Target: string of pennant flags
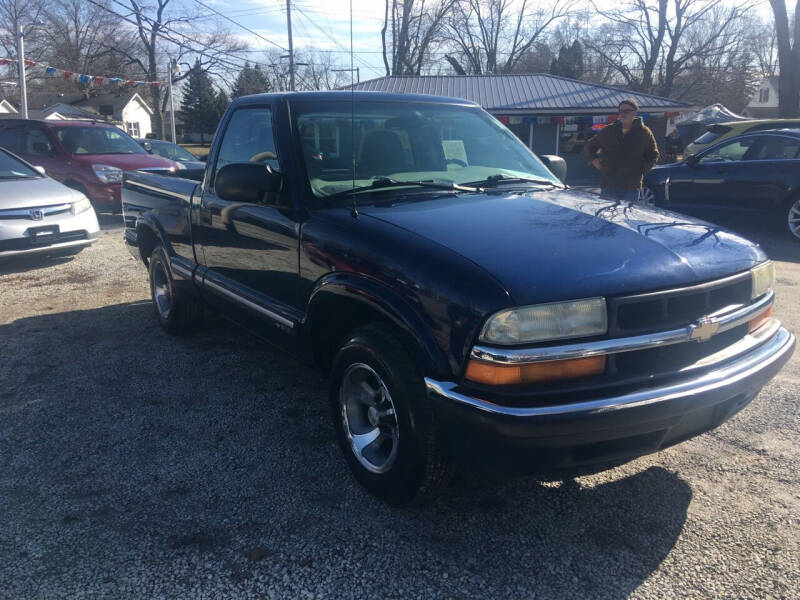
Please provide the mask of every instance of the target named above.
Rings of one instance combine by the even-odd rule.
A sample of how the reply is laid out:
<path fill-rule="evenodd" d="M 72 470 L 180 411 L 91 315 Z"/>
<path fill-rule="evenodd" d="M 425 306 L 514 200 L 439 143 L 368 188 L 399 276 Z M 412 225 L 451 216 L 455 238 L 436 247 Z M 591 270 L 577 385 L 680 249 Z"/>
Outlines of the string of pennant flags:
<path fill-rule="evenodd" d="M 44 77 L 55 78 L 61 77 L 66 80 L 73 81 L 84 84 L 93 84 L 99 87 L 106 86 L 129 87 L 135 88 L 167 86 L 167 82 L 157 81 L 149 81 L 131 80 L 118 77 L 98 76 L 79 73 L 54 67 L 29 59 L 24 59 L 25 66 L 41 68 Z M 0 66 L 14 64 L 18 64 L 19 60 L 7 58 L 0 58 Z"/>

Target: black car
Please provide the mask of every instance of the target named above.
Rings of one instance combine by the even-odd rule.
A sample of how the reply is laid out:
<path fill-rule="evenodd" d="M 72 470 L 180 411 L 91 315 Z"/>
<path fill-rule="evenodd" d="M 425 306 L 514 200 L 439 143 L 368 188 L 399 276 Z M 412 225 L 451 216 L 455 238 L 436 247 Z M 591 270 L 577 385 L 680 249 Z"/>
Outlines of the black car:
<path fill-rule="evenodd" d="M 800 129 L 781 129 L 744 134 L 721 142 L 695 155 L 689 155 L 680 163 L 658 166 L 646 175 L 643 193 L 643 202 L 680 211 L 703 210 L 751 212 L 767 218 L 777 218 L 795 238 L 800 239 Z"/>
<path fill-rule="evenodd" d="M 151 139 L 145 139 L 137 138 L 136 141 L 149 153 L 175 161 L 178 165 L 184 169 L 194 169 L 205 170 L 205 163 L 185 149 L 177 144 L 168 141 Z"/>

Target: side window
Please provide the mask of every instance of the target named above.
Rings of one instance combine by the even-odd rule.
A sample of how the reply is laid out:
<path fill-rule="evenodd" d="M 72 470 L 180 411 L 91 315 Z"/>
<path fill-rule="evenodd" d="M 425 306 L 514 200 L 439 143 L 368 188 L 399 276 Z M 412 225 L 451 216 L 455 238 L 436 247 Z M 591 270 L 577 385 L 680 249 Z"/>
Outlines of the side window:
<path fill-rule="evenodd" d="M 700 158 L 699 163 L 702 164 L 713 162 L 726 162 L 746 160 L 753 160 L 752 156 L 748 155 L 748 151 L 754 145 L 756 138 L 750 137 L 729 142 L 721 145 L 705 154 Z"/>
<path fill-rule="evenodd" d="M 781 160 L 797 158 L 800 147 L 800 139 L 796 139 L 780 136 L 762 136 L 758 138 L 759 144 L 752 158 L 755 160 Z"/>
<path fill-rule="evenodd" d="M 246 107 L 238 109 L 234 112 L 224 133 L 214 171 L 215 177 L 220 168 L 228 164 L 240 162 L 251 162 L 263 164 L 268 164 L 277 170 L 278 166 L 278 160 L 272 126 L 270 109 L 266 107 Z"/>
<path fill-rule="evenodd" d="M 24 153 L 31 155 L 48 157 L 54 155 L 54 147 L 44 132 L 37 128 L 29 128 L 26 132 L 24 144 L 25 146 Z"/>
<path fill-rule="evenodd" d="M 0 147 L 4 148 L 11 152 L 19 155 L 24 153 L 23 132 L 20 127 L 13 127 L 15 128 L 4 129 L 0 134 Z"/>

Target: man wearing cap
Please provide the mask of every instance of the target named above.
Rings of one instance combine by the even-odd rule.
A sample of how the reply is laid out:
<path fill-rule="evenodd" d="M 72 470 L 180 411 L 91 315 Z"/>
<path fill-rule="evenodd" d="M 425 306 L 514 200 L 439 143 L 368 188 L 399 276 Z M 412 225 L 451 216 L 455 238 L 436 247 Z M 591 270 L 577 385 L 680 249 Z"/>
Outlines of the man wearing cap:
<path fill-rule="evenodd" d="M 638 105 L 633 99 L 624 99 L 619 104 L 618 119 L 603 129 L 586 143 L 584 150 L 586 161 L 601 172 L 601 195 L 619 200 L 634 201 L 638 200 L 638 191 L 642 184 L 643 175 L 656 165 L 659 154 L 655 138 L 652 132 L 637 115 Z"/>

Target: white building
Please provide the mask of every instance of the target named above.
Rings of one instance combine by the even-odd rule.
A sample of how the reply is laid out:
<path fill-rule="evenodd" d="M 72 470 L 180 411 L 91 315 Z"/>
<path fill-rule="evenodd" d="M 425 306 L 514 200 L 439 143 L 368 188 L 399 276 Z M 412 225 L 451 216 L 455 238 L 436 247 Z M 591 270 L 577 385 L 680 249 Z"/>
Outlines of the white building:
<path fill-rule="evenodd" d="M 759 84 L 752 98 L 743 112 L 743 115 L 752 118 L 760 119 L 769 118 L 777 118 L 779 102 L 778 94 L 779 86 L 777 76 L 769 76 L 763 78 Z"/>
<path fill-rule="evenodd" d="M 31 93 L 28 100 L 29 114 L 30 118 L 103 120 L 116 124 L 134 137 L 143 137 L 152 132 L 151 119 L 153 112 L 150 107 L 137 92 L 131 90 L 115 92 L 91 93 L 88 98 L 83 94 Z M 19 118 L 13 114 L 18 112 L 16 107 L 7 99 L 0 103 L 0 118 L 4 117 Z"/>

